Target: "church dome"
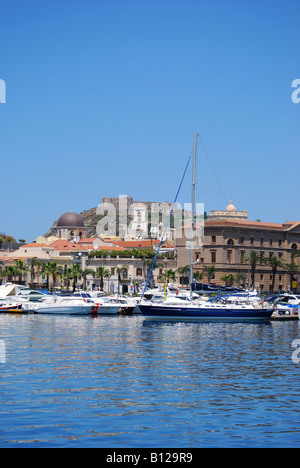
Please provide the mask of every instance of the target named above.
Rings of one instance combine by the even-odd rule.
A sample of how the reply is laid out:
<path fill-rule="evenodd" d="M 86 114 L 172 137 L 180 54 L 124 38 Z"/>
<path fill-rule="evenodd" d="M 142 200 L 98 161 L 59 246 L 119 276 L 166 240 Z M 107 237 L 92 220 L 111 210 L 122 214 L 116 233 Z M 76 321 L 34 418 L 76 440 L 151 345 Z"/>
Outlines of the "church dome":
<path fill-rule="evenodd" d="M 229 212 L 236 212 L 237 210 L 235 206 L 234 206 L 232 201 L 229 202 L 231 203 L 227 206 L 226 211 Z"/>
<path fill-rule="evenodd" d="M 68 212 L 64 214 L 59 218 L 57 225 L 58 228 L 84 228 L 85 226 L 83 218 L 78 214 L 73 212 Z"/>

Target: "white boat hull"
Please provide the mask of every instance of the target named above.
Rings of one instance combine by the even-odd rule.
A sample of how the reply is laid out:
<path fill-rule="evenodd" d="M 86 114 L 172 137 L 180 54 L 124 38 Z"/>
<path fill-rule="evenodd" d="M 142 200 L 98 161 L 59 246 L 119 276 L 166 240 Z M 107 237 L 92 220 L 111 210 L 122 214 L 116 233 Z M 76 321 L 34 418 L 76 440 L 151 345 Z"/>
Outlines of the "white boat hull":
<path fill-rule="evenodd" d="M 87 315 L 92 314 L 92 307 L 90 306 L 83 306 L 79 305 L 81 306 L 74 306 L 70 307 L 66 306 L 56 307 L 45 307 L 37 308 L 36 307 L 35 312 L 39 314 L 49 314 L 70 315 Z"/>
<path fill-rule="evenodd" d="M 117 315 L 118 311 L 119 311 L 120 307 L 119 305 L 114 306 L 108 305 L 97 305 L 96 308 L 97 309 L 95 312 L 96 315 Z"/>

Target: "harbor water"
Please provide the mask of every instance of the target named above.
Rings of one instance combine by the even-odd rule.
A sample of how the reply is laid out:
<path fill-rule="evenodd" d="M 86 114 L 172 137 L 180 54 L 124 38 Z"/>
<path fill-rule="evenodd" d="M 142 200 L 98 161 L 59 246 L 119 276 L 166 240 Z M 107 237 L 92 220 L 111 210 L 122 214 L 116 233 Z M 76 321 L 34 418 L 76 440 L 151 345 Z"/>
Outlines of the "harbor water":
<path fill-rule="evenodd" d="M 75 317 L 2 314 L 0 318 L 0 339 L 5 345 L 5 356 L 0 365 L 0 447 L 79 447 L 138 448 L 259 447 L 300 447 L 300 364 L 292 360 L 292 343 L 300 337 L 299 322 L 213 322 L 185 323 L 147 322 L 141 316 L 125 317 Z"/>

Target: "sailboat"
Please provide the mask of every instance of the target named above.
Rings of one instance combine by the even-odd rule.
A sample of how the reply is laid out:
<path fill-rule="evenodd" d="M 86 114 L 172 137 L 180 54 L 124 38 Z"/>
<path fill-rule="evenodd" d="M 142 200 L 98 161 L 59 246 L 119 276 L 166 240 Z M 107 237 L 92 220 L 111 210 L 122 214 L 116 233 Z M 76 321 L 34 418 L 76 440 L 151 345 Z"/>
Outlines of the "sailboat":
<path fill-rule="evenodd" d="M 155 320 L 174 320 L 178 321 L 191 320 L 262 320 L 270 319 L 274 311 L 270 306 L 259 299 L 257 302 L 245 303 L 228 303 L 225 301 L 214 302 L 206 301 L 193 301 L 192 280 L 190 280 L 190 296 L 189 300 L 184 301 L 168 299 L 161 303 L 149 302 L 142 300 L 139 306 L 141 312 L 146 319 Z M 198 134 L 194 134 L 194 140 L 192 186 L 192 212 L 191 235 L 190 247 L 191 251 L 190 260 L 190 278 L 193 279 L 194 248 L 195 208 L 196 167 L 197 155 L 197 142 Z"/>

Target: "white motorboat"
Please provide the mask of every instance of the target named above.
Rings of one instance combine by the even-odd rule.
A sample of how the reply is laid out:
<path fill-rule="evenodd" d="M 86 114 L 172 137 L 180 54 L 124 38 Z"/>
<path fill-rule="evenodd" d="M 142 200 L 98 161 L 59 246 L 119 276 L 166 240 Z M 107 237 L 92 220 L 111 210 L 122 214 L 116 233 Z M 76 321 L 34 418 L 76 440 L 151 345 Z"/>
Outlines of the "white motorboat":
<path fill-rule="evenodd" d="M 120 313 L 122 313 L 121 308 L 123 308 L 123 315 L 127 309 L 129 314 L 129 306 L 125 300 L 120 299 L 116 297 L 110 297 L 104 296 L 106 297 L 94 298 L 94 302 L 96 307 L 96 311 L 95 313 L 99 315 L 116 315 Z M 133 312 L 133 307 L 132 310 Z"/>
<path fill-rule="evenodd" d="M 49 296 L 42 301 L 43 302 L 27 305 L 23 308 L 28 311 L 28 307 L 36 313 L 41 314 L 49 314 L 72 315 L 87 315 L 95 313 L 95 305 L 93 301 L 87 302 L 83 299 L 79 297 L 67 296 Z"/>

